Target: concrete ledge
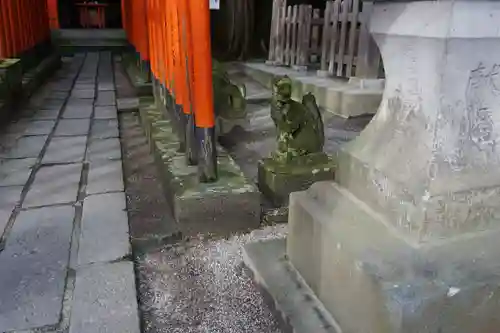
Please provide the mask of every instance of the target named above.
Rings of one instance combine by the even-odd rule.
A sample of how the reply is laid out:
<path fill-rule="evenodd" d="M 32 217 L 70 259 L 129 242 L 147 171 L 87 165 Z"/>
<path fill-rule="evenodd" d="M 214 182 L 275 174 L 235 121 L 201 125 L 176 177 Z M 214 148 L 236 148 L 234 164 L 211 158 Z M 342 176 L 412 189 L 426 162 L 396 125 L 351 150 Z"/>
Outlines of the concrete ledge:
<path fill-rule="evenodd" d="M 147 80 L 144 72 L 147 70 L 144 68 L 138 68 L 135 57 L 131 54 L 124 54 L 122 63 L 131 83 L 135 89 L 138 96 L 149 96 L 153 95 L 152 83 Z M 148 65 L 144 65 L 145 68 Z"/>
<path fill-rule="evenodd" d="M 246 230 L 258 227 L 260 223 L 260 194 L 256 187 L 247 181 L 240 169 L 226 151 L 218 146 L 218 156 L 219 179 L 216 183 L 205 184 L 198 181 L 197 166 L 186 166 L 184 153 L 177 152 L 180 142 L 174 130 L 172 122 L 158 109 L 152 98 L 141 98 L 139 107 L 141 122 L 149 142 L 150 148 L 153 154 L 162 179 L 167 198 L 172 208 L 174 217 L 179 224 L 184 235 L 190 235 L 200 233 L 228 234 L 235 231 Z"/>
<path fill-rule="evenodd" d="M 384 85 L 383 80 L 372 80 L 333 78 L 319 76 L 310 71 L 303 72 L 299 72 L 289 68 L 272 66 L 261 63 L 244 63 L 243 68 L 244 72 L 258 82 L 271 89 L 274 77 L 286 75 L 292 79 L 292 96 L 295 100 L 300 101 L 305 93 L 310 92 L 315 95 L 318 105 L 325 110 L 332 113 L 345 118 L 353 117 L 368 114 L 375 114 L 381 102 Z"/>
<path fill-rule="evenodd" d="M 29 98 L 44 81 L 56 70 L 61 66 L 61 60 L 59 54 L 54 53 L 40 61 L 38 65 L 23 73 L 23 62 L 13 58 L 10 62 L 10 69 L 5 71 L 5 82 L 0 78 L 0 119 L 8 118 L 15 107 L 18 104 Z M 2 76 L 1 71 L 0 76 Z"/>
<path fill-rule="evenodd" d="M 300 276 L 290 264 L 285 256 L 286 244 L 285 238 L 274 240 L 251 243 L 244 246 L 243 251 L 243 258 L 246 266 L 271 309 L 275 312 L 282 325 L 285 332 L 302 333 L 342 333 L 336 323 L 315 296 L 308 286 L 302 280 Z"/>
<path fill-rule="evenodd" d="M 23 78 L 22 83 L 22 96 L 26 98 L 30 97 L 36 89 L 40 87 L 51 74 L 61 67 L 61 56 L 57 53 L 53 53 L 47 57 L 40 62 L 36 67 L 26 73 Z"/>

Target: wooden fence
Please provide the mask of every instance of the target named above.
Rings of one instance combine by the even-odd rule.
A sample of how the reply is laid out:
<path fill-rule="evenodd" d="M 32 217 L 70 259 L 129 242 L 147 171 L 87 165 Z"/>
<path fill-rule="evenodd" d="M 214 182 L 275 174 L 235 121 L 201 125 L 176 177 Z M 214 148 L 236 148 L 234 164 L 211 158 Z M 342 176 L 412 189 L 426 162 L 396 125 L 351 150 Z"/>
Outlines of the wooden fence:
<path fill-rule="evenodd" d="M 378 49 L 368 31 L 368 24 L 372 7 L 372 3 L 360 0 L 339 0 L 327 1 L 324 9 L 313 9 L 311 5 L 302 5 L 286 6 L 286 0 L 273 0 L 273 11 L 268 62 L 277 65 L 291 66 L 296 69 L 304 69 L 312 65 L 319 68 L 318 74 L 345 77 L 355 76 L 369 78 L 378 78 L 381 58 Z"/>

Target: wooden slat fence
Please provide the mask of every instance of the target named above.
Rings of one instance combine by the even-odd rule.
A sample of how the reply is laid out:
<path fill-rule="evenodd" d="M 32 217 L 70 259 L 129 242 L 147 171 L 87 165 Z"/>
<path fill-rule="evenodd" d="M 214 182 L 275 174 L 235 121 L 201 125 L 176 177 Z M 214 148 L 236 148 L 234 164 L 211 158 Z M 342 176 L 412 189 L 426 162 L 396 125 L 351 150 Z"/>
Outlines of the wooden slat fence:
<path fill-rule="evenodd" d="M 367 29 L 371 11 L 372 3 L 360 0 L 337 0 L 327 1 L 324 9 L 314 8 L 310 5 L 302 5 L 286 6 L 286 0 L 273 0 L 273 11 L 268 62 L 277 65 L 291 66 L 298 69 L 304 69 L 312 65 L 319 68 L 318 74 L 345 77 L 355 76 L 369 78 L 378 78 L 381 58 L 377 48 Z"/>

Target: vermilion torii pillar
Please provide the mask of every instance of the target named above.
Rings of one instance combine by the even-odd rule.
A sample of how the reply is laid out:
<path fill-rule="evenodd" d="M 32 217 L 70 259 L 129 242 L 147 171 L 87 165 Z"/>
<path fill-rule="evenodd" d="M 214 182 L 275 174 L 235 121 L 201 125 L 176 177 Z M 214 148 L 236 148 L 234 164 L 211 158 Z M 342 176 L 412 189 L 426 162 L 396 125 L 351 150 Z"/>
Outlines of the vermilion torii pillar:
<path fill-rule="evenodd" d="M 213 103 L 212 68 L 211 42 L 210 29 L 210 10 L 208 1 L 193 0 L 189 0 L 190 7 L 189 10 L 192 27 L 192 31 L 193 89 L 193 104 L 195 113 L 196 137 L 198 143 L 199 155 L 199 172 L 200 180 L 204 182 L 209 182 L 217 180 L 217 157 L 215 131 L 215 119 Z"/>
<path fill-rule="evenodd" d="M 50 35 L 46 0 L 2 0 L 0 3 L 0 58 L 7 58 L 18 57 L 23 53 L 32 49 L 39 44 L 47 41 Z"/>

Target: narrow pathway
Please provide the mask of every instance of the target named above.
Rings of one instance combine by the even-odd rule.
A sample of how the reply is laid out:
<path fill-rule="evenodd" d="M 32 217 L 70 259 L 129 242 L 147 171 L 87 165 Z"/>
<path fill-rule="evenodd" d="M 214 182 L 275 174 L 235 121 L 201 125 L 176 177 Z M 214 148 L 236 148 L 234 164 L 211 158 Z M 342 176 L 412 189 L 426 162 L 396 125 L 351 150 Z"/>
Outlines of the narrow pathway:
<path fill-rule="evenodd" d="M 132 262 L 123 178 L 112 61 L 110 53 L 90 53 L 65 59 L 63 67 L 20 112 L 18 120 L 5 128 L 1 137 L 0 166 L 0 233 L 1 237 L 0 268 L 0 332 L 59 332 L 82 333 L 108 332 L 139 333 L 139 324 L 133 263 Z"/>

